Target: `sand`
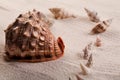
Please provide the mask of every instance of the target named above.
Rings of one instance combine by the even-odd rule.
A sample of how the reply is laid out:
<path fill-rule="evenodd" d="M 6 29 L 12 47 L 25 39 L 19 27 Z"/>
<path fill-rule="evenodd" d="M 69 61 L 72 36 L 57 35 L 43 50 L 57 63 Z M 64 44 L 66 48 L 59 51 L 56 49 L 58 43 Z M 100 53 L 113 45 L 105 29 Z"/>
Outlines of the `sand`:
<path fill-rule="evenodd" d="M 93 65 L 90 69 L 91 69 L 91 73 L 88 75 L 84 75 L 80 74 L 81 77 L 85 80 L 120 80 L 120 28 L 120 1 L 118 0 L 117 1 L 111 0 L 0 0 L 0 80 L 69 80 L 70 76 L 72 80 L 76 80 L 76 79 L 73 74 L 78 74 L 81 72 L 80 63 L 81 61 L 84 65 L 87 62 L 79 56 L 82 52 L 82 51 L 87 44 L 92 41 L 94 42 L 96 38 L 97 35 L 89 35 L 90 30 L 95 26 L 95 23 L 91 22 L 88 18 L 84 10 L 84 7 L 97 11 L 102 20 L 107 20 L 105 19 L 113 18 L 113 21 L 111 25 L 105 33 L 99 34 L 102 40 L 102 46 L 98 48 L 94 48 L 93 59 L 94 60 Z M 21 13 L 25 13 L 27 11 L 34 9 L 34 8 L 42 12 L 55 22 L 54 23 L 53 25 L 50 29 L 53 34 L 54 34 L 56 38 L 60 36 L 61 36 L 64 41 L 66 47 L 65 49 L 65 53 L 63 57 L 54 61 L 45 62 L 39 63 L 25 63 L 11 62 L 7 62 L 3 60 L 3 56 L 5 43 L 5 36 L 4 31 L 10 23 L 14 21 L 17 16 Z M 52 14 L 49 12 L 48 8 L 52 8 L 50 7 L 60 7 L 73 11 L 74 14 L 78 15 L 78 18 L 73 19 L 57 20 L 56 20 L 52 18 Z"/>

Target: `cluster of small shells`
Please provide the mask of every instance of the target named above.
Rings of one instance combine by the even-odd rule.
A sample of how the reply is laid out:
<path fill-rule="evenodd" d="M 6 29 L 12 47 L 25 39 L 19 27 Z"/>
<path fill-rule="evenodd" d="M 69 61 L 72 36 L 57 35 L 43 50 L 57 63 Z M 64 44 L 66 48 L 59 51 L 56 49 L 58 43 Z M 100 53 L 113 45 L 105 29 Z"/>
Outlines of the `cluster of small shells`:
<path fill-rule="evenodd" d="M 86 8 L 84 8 L 90 20 L 90 21 L 95 22 L 97 23 L 93 29 L 92 29 L 90 33 L 92 34 L 96 34 L 105 32 L 110 25 L 112 21 L 112 19 L 110 19 L 102 21 L 100 19 L 97 12 L 96 11 L 92 11 Z M 77 16 L 73 14 L 69 13 L 65 10 L 62 8 L 51 8 L 49 9 L 52 14 L 53 14 L 55 19 L 61 19 L 72 18 L 76 18 Z"/>
<path fill-rule="evenodd" d="M 91 34 L 96 34 L 105 32 L 110 25 L 112 21 L 112 19 L 110 19 L 102 21 L 100 19 L 97 12 L 95 11 L 91 11 L 86 8 L 84 8 L 89 18 L 92 22 L 96 22 L 97 23 L 93 29 L 91 30 Z"/>

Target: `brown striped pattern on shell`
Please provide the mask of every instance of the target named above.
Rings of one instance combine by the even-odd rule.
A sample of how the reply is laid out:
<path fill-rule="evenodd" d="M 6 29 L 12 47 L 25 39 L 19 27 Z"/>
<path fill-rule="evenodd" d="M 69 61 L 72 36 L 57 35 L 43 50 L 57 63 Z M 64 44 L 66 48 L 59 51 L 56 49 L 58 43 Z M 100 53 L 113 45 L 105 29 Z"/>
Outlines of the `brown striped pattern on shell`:
<path fill-rule="evenodd" d="M 27 12 L 29 13 L 19 15 L 15 22 L 14 23 L 9 25 L 7 29 L 5 31 L 6 39 L 6 43 L 5 47 L 6 51 L 6 57 L 10 59 L 10 60 L 14 60 L 30 62 L 39 62 L 53 60 L 58 58 L 62 56 L 64 52 L 64 43 L 63 43 L 61 38 L 57 38 L 59 39 L 57 40 L 56 41 L 53 35 L 47 27 L 49 26 L 49 23 L 45 22 L 44 19 L 44 15 L 39 12 L 38 12 L 35 10 L 32 11 L 34 12 Z"/>
<path fill-rule="evenodd" d="M 100 22 L 91 30 L 91 34 L 96 34 L 105 32 L 110 25 L 112 21 L 112 19 L 107 19 L 109 20 L 105 20 Z"/>

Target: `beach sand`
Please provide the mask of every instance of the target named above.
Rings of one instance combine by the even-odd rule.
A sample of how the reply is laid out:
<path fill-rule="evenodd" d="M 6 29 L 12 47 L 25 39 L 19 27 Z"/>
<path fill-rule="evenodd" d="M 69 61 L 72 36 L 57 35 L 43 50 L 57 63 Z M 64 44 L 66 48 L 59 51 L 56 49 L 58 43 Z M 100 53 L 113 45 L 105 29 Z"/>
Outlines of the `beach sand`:
<path fill-rule="evenodd" d="M 113 1 L 115 0 L 0 0 L 0 80 L 69 80 L 70 76 L 72 80 L 76 80 L 74 74 L 78 74 L 81 72 L 80 63 L 81 61 L 84 65 L 87 62 L 83 59 L 82 59 L 80 55 L 85 46 L 92 41 L 94 42 L 96 39 L 97 35 L 90 35 L 89 33 L 91 30 L 95 25 L 95 23 L 91 22 L 88 17 L 85 11 L 84 10 L 85 7 L 93 10 L 97 11 L 102 20 L 107 20 L 105 19 L 113 18 L 113 21 L 111 25 L 107 30 L 107 31 L 99 35 L 101 38 L 102 42 L 102 46 L 98 48 L 94 48 L 93 59 L 93 66 L 89 69 L 91 69 L 91 73 L 88 75 L 84 75 L 80 74 L 81 77 L 85 80 L 120 80 L 120 2 L 119 0 Z M 28 63 L 8 62 L 4 61 L 3 57 L 5 44 L 5 35 L 4 31 L 10 23 L 12 23 L 20 13 L 24 13 L 33 9 L 34 9 L 38 10 L 42 12 L 46 15 L 52 20 L 54 21 L 54 25 L 50 27 L 51 32 L 55 35 L 56 39 L 60 36 L 63 40 L 65 44 L 65 51 L 64 56 L 59 59 L 52 61 L 45 62 L 39 63 Z M 50 13 L 48 9 L 54 7 L 59 7 L 67 9 L 74 12 L 72 13 L 78 15 L 78 17 L 73 19 L 73 18 L 66 19 L 62 20 L 56 20 L 52 18 L 52 14 Z"/>

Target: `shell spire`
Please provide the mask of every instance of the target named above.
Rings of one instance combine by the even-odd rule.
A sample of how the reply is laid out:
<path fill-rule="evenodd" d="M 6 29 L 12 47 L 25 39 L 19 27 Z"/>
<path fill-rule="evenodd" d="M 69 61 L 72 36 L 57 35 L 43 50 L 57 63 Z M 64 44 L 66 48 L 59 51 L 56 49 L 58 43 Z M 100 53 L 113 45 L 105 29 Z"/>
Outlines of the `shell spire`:
<path fill-rule="evenodd" d="M 55 19 L 61 19 L 72 18 L 76 18 L 76 16 L 72 14 L 68 13 L 68 12 L 61 8 L 50 8 L 49 11 L 53 14 Z"/>
<path fill-rule="evenodd" d="M 84 54 L 83 58 L 86 59 L 88 58 L 89 53 L 88 46 L 86 46 L 84 50 L 83 49 Z"/>
<path fill-rule="evenodd" d="M 85 66 L 84 64 L 80 63 L 80 65 L 82 72 L 83 75 L 88 75 L 90 73 L 90 69 Z"/>
<path fill-rule="evenodd" d="M 29 13 L 19 15 L 16 20 L 16 21 L 9 25 L 5 32 L 6 39 L 5 43 L 5 47 L 6 53 L 5 59 L 13 60 L 17 61 L 28 62 L 40 62 L 53 60 L 57 59 L 62 56 L 63 56 L 65 47 L 64 43 L 60 37 L 56 40 L 54 36 L 50 31 L 48 27 L 49 25 L 46 21 L 46 19 L 44 15 L 40 12 L 36 11 L 38 10 L 34 10 L 32 11 L 27 12 Z"/>
<path fill-rule="evenodd" d="M 100 18 L 98 17 L 98 13 L 94 11 L 91 11 L 86 8 L 83 9 L 86 11 L 86 12 L 89 18 L 92 22 L 97 22 L 95 23 L 100 22 Z"/>
<path fill-rule="evenodd" d="M 92 54 L 90 54 L 90 56 L 86 65 L 87 67 L 91 67 L 93 65 L 93 61 Z"/>
<path fill-rule="evenodd" d="M 93 44 L 91 41 L 88 45 L 88 49 L 91 50 L 92 50 Z"/>
<path fill-rule="evenodd" d="M 91 34 L 96 34 L 105 32 L 110 25 L 112 21 L 112 19 L 107 19 L 109 20 L 105 20 L 101 22 L 100 22 L 91 30 Z"/>

